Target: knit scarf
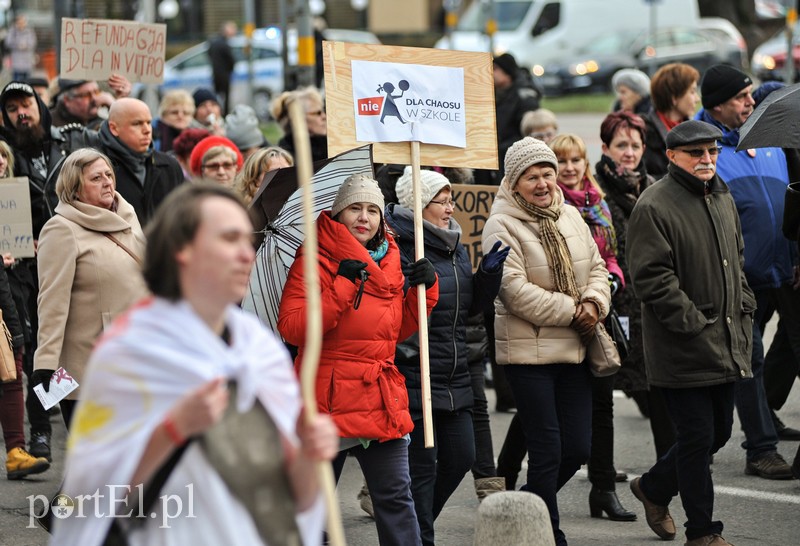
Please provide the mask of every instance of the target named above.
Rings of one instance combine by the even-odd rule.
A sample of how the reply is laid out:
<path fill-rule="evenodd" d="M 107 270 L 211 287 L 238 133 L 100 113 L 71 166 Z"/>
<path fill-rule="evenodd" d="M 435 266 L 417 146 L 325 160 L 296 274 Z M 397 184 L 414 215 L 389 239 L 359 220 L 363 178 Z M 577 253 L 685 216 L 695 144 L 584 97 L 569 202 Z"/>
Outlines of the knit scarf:
<path fill-rule="evenodd" d="M 388 239 L 383 239 L 382 243 L 374 250 L 368 250 L 369 255 L 375 262 L 379 264 L 382 258 L 387 254 L 388 250 Z"/>
<path fill-rule="evenodd" d="M 619 166 L 607 155 L 602 155 L 600 160 L 596 165 L 596 172 L 606 184 L 605 188 L 610 198 L 622 208 L 626 216 L 629 217 L 640 194 L 648 185 L 644 163 L 642 160 L 636 170 L 632 171 Z"/>
<path fill-rule="evenodd" d="M 584 220 L 590 228 L 596 241 L 602 240 L 601 254 L 611 254 L 616 255 L 617 248 L 615 231 L 612 222 L 611 214 L 607 202 L 601 196 L 596 187 L 585 176 L 582 182 L 582 189 L 570 189 L 558 184 L 564 194 L 566 202 L 576 207 L 580 212 Z"/>
<path fill-rule="evenodd" d="M 512 193 L 517 204 L 534 219 L 538 220 L 540 227 L 540 237 L 550 270 L 553 283 L 557 291 L 568 295 L 578 302 L 581 297 L 576 284 L 572 264 L 572 259 L 565 238 L 558 228 L 557 221 L 560 215 L 560 205 L 555 199 L 549 207 L 543 208 L 530 204 L 516 192 Z"/>

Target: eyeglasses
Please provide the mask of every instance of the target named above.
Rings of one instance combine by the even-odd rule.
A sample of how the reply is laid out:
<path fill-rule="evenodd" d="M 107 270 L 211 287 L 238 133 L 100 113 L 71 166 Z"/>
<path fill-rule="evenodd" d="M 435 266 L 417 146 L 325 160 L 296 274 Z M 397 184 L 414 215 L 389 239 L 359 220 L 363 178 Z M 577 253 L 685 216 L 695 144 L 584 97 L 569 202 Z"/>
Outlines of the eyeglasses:
<path fill-rule="evenodd" d="M 324 110 L 320 109 L 312 112 L 307 112 L 306 114 L 310 116 L 318 117 L 323 115 L 324 114 L 325 114 Z"/>
<path fill-rule="evenodd" d="M 711 146 L 713 147 L 705 148 L 681 149 L 679 148 L 675 151 L 685 152 L 693 158 L 703 158 L 706 152 L 711 156 L 717 156 L 721 152 L 722 148 L 721 146 Z"/>
<path fill-rule="evenodd" d="M 99 88 L 94 90 L 87 91 L 80 93 L 68 93 L 73 98 L 86 99 L 98 96 L 103 92 Z"/>
<path fill-rule="evenodd" d="M 231 170 L 237 167 L 237 163 L 210 163 L 206 164 L 202 164 L 202 168 L 210 171 L 215 171 L 221 168 L 225 170 Z"/>
<path fill-rule="evenodd" d="M 534 132 L 530 133 L 530 136 L 537 139 L 542 140 L 546 140 L 552 138 L 556 136 L 556 132 L 551 130 L 550 131 L 538 132 Z"/>
<path fill-rule="evenodd" d="M 430 203 L 434 203 L 443 207 L 446 208 L 450 207 L 451 208 L 455 208 L 455 204 L 453 200 L 449 199 L 450 200 L 440 201 L 431 200 Z"/>

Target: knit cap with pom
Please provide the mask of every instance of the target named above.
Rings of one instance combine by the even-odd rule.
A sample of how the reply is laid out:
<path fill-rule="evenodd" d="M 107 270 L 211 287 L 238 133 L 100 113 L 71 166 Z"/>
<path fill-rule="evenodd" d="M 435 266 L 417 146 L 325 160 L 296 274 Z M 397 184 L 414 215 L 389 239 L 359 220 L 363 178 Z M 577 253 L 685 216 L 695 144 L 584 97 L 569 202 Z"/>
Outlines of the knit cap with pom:
<path fill-rule="evenodd" d="M 525 137 L 512 145 L 508 150 L 506 154 L 504 163 L 505 169 L 505 178 L 507 179 L 509 188 L 513 190 L 522 174 L 531 166 L 544 163 L 551 165 L 558 173 L 558 161 L 556 155 L 543 141 L 530 137 Z"/>
<path fill-rule="evenodd" d="M 437 172 L 429 170 L 420 170 L 421 203 L 423 208 L 427 206 L 444 187 L 450 188 L 451 184 L 445 176 Z M 403 173 L 397 181 L 396 186 L 396 191 L 399 203 L 402 207 L 412 210 L 414 210 L 412 167 L 406 166 Z"/>
<path fill-rule="evenodd" d="M 360 203 L 364 202 L 376 205 L 383 214 L 384 206 L 384 197 L 376 181 L 365 174 L 356 174 L 348 177 L 339 189 L 332 205 L 331 210 L 331 217 L 335 217 L 343 210 L 347 207 L 355 203 Z"/>

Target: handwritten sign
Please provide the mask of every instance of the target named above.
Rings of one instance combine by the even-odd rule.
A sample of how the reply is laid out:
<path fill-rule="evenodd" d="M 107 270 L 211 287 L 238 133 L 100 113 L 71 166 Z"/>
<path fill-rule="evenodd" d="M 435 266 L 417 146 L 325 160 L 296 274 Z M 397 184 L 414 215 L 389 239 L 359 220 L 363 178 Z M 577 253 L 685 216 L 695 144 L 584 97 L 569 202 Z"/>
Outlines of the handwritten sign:
<path fill-rule="evenodd" d="M 132 82 L 153 83 L 161 83 L 163 79 L 166 41 L 166 24 L 150 24 L 119 20 L 63 18 L 61 28 L 60 77 L 71 79 L 106 80 L 113 73 L 121 74 Z"/>
<path fill-rule="evenodd" d="M 34 253 L 29 184 L 27 177 L 0 179 L 0 254 L 10 253 L 16 258 L 34 257 Z"/>
<path fill-rule="evenodd" d="M 483 254 L 481 245 L 483 228 L 488 218 L 499 186 L 487 185 L 453 184 L 452 189 L 452 196 L 455 206 L 453 216 L 462 228 L 461 244 L 466 248 L 474 271 L 476 271 Z"/>

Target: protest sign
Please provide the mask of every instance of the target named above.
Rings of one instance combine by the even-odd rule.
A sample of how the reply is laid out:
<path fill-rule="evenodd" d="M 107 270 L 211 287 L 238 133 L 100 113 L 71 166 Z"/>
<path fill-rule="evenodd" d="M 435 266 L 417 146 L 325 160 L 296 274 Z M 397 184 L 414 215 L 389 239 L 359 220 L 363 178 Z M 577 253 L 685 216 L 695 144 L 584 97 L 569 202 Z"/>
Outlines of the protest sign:
<path fill-rule="evenodd" d="M 452 166 L 491 169 L 498 169 L 492 58 L 488 53 L 469 52 L 367 44 L 355 44 L 325 41 L 323 45 L 329 154 L 334 155 L 372 142 L 374 161 L 384 163 L 412 164 L 410 141 L 420 142 L 420 159 L 422 166 Z M 357 118 L 362 122 L 372 121 L 374 126 L 383 124 L 387 131 L 397 130 L 396 136 L 364 136 L 357 128 Z M 398 112 L 405 120 L 410 110 L 417 110 L 418 129 L 413 129 L 397 119 Z M 440 129 L 448 126 L 452 129 L 463 126 L 463 136 L 442 136 Z M 434 143 L 428 138 L 433 127 Z M 386 103 L 391 103 L 390 110 L 386 113 Z"/>
<path fill-rule="evenodd" d="M 26 177 L 0 179 L 0 254 L 11 253 L 14 258 L 34 257 L 33 236 L 29 187 L 29 183 Z"/>
<path fill-rule="evenodd" d="M 112 73 L 121 74 L 132 82 L 151 83 L 159 83 L 163 81 L 166 41 L 166 25 L 102 19 L 85 19 L 63 18 L 61 25 L 60 77 L 69 79 L 106 80 Z"/>
<path fill-rule="evenodd" d="M 462 230 L 461 243 L 466 249 L 474 272 L 476 271 L 483 255 L 481 242 L 483 228 L 488 218 L 499 186 L 486 185 L 455 184 L 451 186 L 454 205 L 453 217 L 459 224 Z"/>

